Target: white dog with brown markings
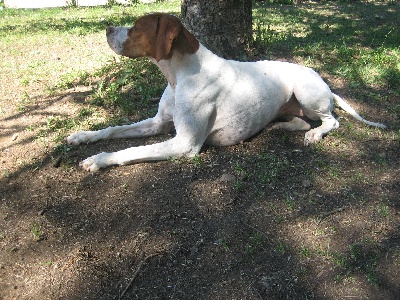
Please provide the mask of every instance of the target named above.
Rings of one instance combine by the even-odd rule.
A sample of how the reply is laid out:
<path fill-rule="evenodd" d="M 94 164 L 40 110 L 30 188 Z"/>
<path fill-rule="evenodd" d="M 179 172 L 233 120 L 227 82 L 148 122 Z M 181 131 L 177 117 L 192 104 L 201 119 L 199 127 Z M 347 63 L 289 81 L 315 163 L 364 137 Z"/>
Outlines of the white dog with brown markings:
<path fill-rule="evenodd" d="M 132 27 L 108 27 L 106 32 L 109 46 L 118 54 L 132 58 L 147 57 L 158 66 L 167 79 L 168 84 L 160 100 L 158 111 L 154 117 L 129 125 L 111 127 L 96 131 L 84 131 L 75 133 L 66 138 L 69 144 L 76 145 L 108 139 L 142 137 L 170 133 L 174 127 L 177 135 L 167 141 L 145 146 L 134 147 L 111 153 L 100 153 L 86 159 L 80 164 L 85 170 L 94 171 L 113 165 L 123 165 L 140 162 L 164 160 L 184 156 L 192 157 L 199 153 L 203 144 L 226 146 L 233 145 L 249 138 L 261 130 L 279 116 L 287 116 L 287 122 L 279 122 L 271 124 L 269 129 L 307 130 L 304 141 L 305 146 L 320 141 L 323 136 L 340 125 L 333 116 L 332 111 L 334 102 L 357 119 L 370 125 L 385 128 L 383 124 L 367 121 L 358 115 L 356 111 L 337 95 L 333 94 L 327 85 L 316 72 L 309 68 L 292 63 L 272 61 L 240 62 L 220 58 L 206 48 L 185 28 L 177 17 L 156 12 L 139 18 Z M 314 121 L 319 119 L 323 122 L 319 127 L 313 128 L 305 121 L 305 116 Z"/>

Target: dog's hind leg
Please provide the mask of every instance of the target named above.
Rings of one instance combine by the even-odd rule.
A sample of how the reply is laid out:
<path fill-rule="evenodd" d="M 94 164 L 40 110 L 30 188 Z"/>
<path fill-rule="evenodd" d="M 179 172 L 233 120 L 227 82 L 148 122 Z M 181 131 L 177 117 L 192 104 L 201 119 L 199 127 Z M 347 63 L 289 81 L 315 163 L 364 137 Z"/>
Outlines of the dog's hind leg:
<path fill-rule="evenodd" d="M 320 119 L 321 119 L 322 123 L 319 127 L 314 128 L 306 132 L 304 140 L 304 145 L 307 146 L 313 143 L 315 143 L 321 140 L 324 135 L 325 135 L 330 131 L 339 127 L 339 123 L 333 116 L 330 112 L 326 113 L 322 113 L 316 112 L 314 111 L 312 115 L 317 114 Z"/>
<path fill-rule="evenodd" d="M 277 130 L 281 129 L 291 131 L 309 130 L 312 126 L 304 120 L 296 116 L 284 116 L 287 121 L 283 122 L 279 122 L 273 123 L 267 127 L 267 130 Z"/>
<path fill-rule="evenodd" d="M 309 130 L 311 127 L 309 123 L 299 117 L 300 116 L 305 116 L 302 108 L 297 100 L 293 95 L 280 109 L 278 112 L 278 119 L 283 119 L 283 121 L 279 121 L 271 124 L 267 127 L 267 130 L 272 130 L 281 129 L 291 131 Z"/>
<path fill-rule="evenodd" d="M 304 145 L 308 146 L 321 140 L 323 136 L 332 130 L 339 127 L 339 123 L 332 114 L 333 104 L 333 96 L 331 91 L 327 84 L 323 81 L 319 75 L 310 69 L 308 71 L 303 73 L 298 82 L 294 88 L 294 94 L 300 105 L 305 115 L 312 120 L 316 120 L 320 119 L 323 123 L 318 127 L 314 128 L 305 133 Z"/>

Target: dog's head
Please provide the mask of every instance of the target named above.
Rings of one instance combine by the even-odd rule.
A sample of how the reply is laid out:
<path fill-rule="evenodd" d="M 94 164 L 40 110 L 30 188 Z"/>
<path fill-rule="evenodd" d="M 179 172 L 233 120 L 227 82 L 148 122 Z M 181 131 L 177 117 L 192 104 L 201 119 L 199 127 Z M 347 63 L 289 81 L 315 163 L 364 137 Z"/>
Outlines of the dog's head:
<path fill-rule="evenodd" d="M 143 16 L 136 21 L 134 26 L 130 27 L 108 27 L 106 31 L 107 39 L 108 43 L 112 50 L 118 54 L 132 58 L 143 57 L 151 57 L 159 61 L 163 59 L 170 59 L 175 51 L 182 54 L 189 53 L 193 53 L 197 51 L 199 47 L 199 41 L 185 28 L 177 17 L 171 15 L 158 13 Z"/>

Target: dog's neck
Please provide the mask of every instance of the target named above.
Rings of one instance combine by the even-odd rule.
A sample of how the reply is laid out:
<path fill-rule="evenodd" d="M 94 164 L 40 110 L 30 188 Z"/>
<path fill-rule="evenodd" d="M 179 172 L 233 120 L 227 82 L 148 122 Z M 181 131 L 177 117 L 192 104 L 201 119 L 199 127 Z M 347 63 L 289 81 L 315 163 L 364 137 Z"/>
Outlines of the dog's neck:
<path fill-rule="evenodd" d="M 173 63 L 172 62 L 173 58 L 166 60 L 160 60 L 158 63 L 156 59 L 149 57 L 150 61 L 157 65 L 167 80 L 170 86 L 175 90 L 176 84 L 177 84 L 176 73 L 176 68 L 175 68 Z"/>
<path fill-rule="evenodd" d="M 179 81 L 192 75 L 199 74 L 201 66 L 218 67 L 217 61 L 224 60 L 214 54 L 204 46 L 200 44 L 199 49 L 195 53 L 191 54 L 182 54 L 178 52 L 174 52 L 170 59 L 164 59 L 157 62 L 157 60 L 153 58 L 149 58 L 152 62 L 158 66 L 161 71 L 168 81 L 169 85 L 175 90 L 175 88 Z M 210 63 L 213 61 L 217 62 L 214 64 Z"/>

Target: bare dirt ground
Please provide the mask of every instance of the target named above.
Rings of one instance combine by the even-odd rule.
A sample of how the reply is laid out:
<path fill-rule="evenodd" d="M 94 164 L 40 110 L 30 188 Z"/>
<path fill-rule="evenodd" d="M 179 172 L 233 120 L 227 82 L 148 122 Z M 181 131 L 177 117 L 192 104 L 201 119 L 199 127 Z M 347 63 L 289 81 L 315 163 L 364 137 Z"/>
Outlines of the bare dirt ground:
<path fill-rule="evenodd" d="M 33 84 L 29 91 L 31 101 L 22 110 L 17 108 L 15 96 L 27 89 L 11 78 L 2 78 L 4 94 L 10 105 L 2 108 L 0 132 L 0 164 L 2 171 L 0 182 L 0 299 L 326 299 L 398 299 L 400 294 L 400 233 L 399 196 L 400 188 L 399 141 L 395 137 L 399 118 L 389 110 L 400 102 L 386 91 L 382 91 L 388 101 L 384 104 L 357 104 L 357 97 L 347 83 L 327 74 L 326 78 L 337 93 L 349 100 L 366 118 L 385 121 L 389 126 L 387 133 L 364 126 L 338 110 L 342 126 L 318 145 L 307 148 L 302 145 L 304 133 L 270 132 L 265 131 L 239 145 L 223 148 L 204 148 L 199 157 L 193 160 L 168 161 L 109 168 L 91 175 L 78 167 L 79 161 L 101 151 L 111 151 L 158 141 L 169 137 L 101 142 L 73 148 L 61 156 L 54 149 L 55 143 L 43 137 L 37 139 L 38 130 L 30 127 L 45 125 L 50 115 L 75 115 L 91 91 L 87 86 L 77 86 L 56 95 L 48 95 L 40 83 Z M 96 41 L 91 49 L 105 46 Z"/>

